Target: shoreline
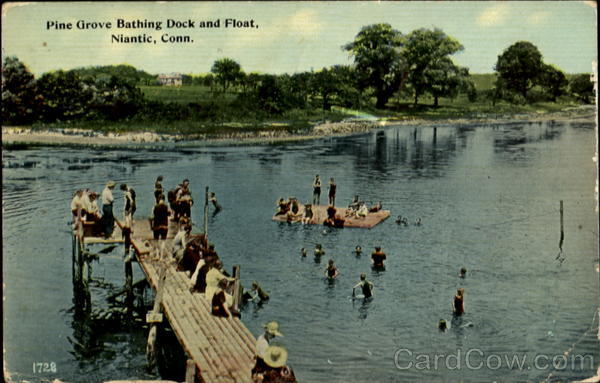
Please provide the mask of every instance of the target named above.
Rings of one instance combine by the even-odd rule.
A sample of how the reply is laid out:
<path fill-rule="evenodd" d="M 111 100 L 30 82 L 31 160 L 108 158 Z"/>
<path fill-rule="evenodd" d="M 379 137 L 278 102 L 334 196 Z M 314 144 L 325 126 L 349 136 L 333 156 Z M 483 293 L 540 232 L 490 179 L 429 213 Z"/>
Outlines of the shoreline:
<path fill-rule="evenodd" d="M 595 124 L 597 116 L 594 104 L 575 108 L 569 108 L 558 112 L 539 114 L 524 114 L 495 116 L 485 115 L 475 118 L 461 118 L 436 120 L 418 119 L 348 119 L 338 122 L 326 122 L 315 125 L 308 134 L 294 134 L 286 132 L 265 131 L 224 134 L 220 136 L 169 134 L 161 134 L 150 132 L 107 133 L 75 128 L 50 130 L 38 130 L 27 127 L 2 127 L 2 147 L 37 146 L 80 146 L 143 149 L 164 149 L 219 146 L 238 146 L 285 143 L 362 134 L 376 129 L 391 126 L 403 126 L 407 127 L 422 126 L 466 126 L 482 124 L 503 124 L 526 123 L 554 121 L 555 122 L 576 121 Z"/>

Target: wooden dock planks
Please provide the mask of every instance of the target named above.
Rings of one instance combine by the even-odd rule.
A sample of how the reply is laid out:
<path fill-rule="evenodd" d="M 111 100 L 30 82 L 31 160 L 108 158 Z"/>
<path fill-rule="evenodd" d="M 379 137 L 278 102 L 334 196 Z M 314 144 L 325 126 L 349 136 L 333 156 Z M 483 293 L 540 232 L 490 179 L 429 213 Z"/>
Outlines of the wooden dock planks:
<path fill-rule="evenodd" d="M 134 222 L 132 244 L 136 252 L 140 266 L 153 289 L 158 289 L 160 269 L 166 267 L 166 278 L 163 285 L 162 300 L 162 308 L 184 350 L 194 362 L 199 373 L 206 382 L 214 383 L 252 383 L 251 370 L 255 362 L 255 338 L 238 318 L 221 318 L 213 316 L 210 312 L 210 304 L 202 294 L 190 292 L 190 281 L 187 273 L 176 271 L 175 266 L 171 261 L 159 260 L 147 251 L 151 233 L 149 225 Z M 169 229 L 168 243 L 177 228 Z"/>
<path fill-rule="evenodd" d="M 368 213 L 366 217 L 362 218 L 358 218 L 351 216 L 346 217 L 347 209 L 342 207 L 336 207 L 336 215 L 345 219 L 344 227 L 359 228 L 372 228 L 386 219 L 390 216 L 390 210 L 381 210 L 377 212 Z M 313 224 L 322 225 L 324 220 L 327 218 L 327 210 L 328 206 L 319 205 L 317 206 L 312 206 L 313 214 L 313 219 L 308 223 Z M 278 215 L 271 218 L 275 221 L 280 222 L 286 222 L 288 218 L 284 215 Z M 304 205 L 300 205 L 298 216 L 298 219 L 293 220 L 292 222 L 300 222 L 300 218 L 304 215 Z"/>
<path fill-rule="evenodd" d="M 159 282 L 161 270 L 165 269 L 166 278 L 162 284 L 160 304 L 164 313 L 183 348 L 195 365 L 197 372 L 205 383 L 252 383 L 251 372 L 255 362 L 256 349 L 255 347 L 256 339 L 238 318 L 221 318 L 212 315 L 210 304 L 202 294 L 190 292 L 191 283 L 187 273 L 176 271 L 176 267 L 170 256 L 166 259 L 161 259 L 154 253 L 155 241 L 148 219 L 133 220 L 131 242 L 138 262 L 150 285 L 158 295 Z M 122 235 L 123 222 L 116 220 L 117 225 L 112 237 L 108 239 L 98 237 L 84 236 L 84 244 L 100 243 L 124 243 Z M 177 223 L 170 222 L 165 248 L 171 250 L 171 243 L 178 230 Z"/>

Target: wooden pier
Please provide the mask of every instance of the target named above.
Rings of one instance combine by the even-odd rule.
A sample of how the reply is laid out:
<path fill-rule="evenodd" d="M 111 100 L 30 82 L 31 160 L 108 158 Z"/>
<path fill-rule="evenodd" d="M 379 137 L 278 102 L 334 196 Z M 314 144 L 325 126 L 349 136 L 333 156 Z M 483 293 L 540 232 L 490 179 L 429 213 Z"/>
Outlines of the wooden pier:
<path fill-rule="evenodd" d="M 155 249 L 156 245 L 148 219 L 133 220 L 131 235 L 132 259 L 125 258 L 125 266 L 126 290 L 131 290 L 132 282 L 132 260 L 137 261 L 149 284 L 155 292 L 154 308 L 147 316 L 146 320 L 150 325 L 147 350 L 150 365 L 155 362 L 157 329 L 166 317 L 187 356 L 186 382 L 223 383 L 252 383 L 251 372 L 255 362 L 256 348 L 256 339 L 237 317 L 221 318 L 212 315 L 210 304 L 202 294 L 190 292 L 191 282 L 187 273 L 176 271 L 176 266 L 171 256 L 161 258 Z M 86 268 L 85 254 L 87 245 L 101 243 L 105 244 L 126 242 L 122 235 L 123 223 L 117 221 L 118 226 L 110 239 L 91 236 L 85 225 L 75 225 L 73 236 L 73 271 L 74 281 L 87 288 L 89 267 Z M 170 252 L 172 239 L 177 231 L 176 224 L 170 223 L 165 248 Z M 237 277 L 239 278 L 239 266 L 237 267 Z"/>
<path fill-rule="evenodd" d="M 381 210 L 377 212 L 371 212 L 362 218 L 358 218 L 351 214 L 347 216 L 348 212 L 348 209 L 343 207 L 336 207 L 336 215 L 344 219 L 344 223 L 343 227 L 364 228 L 372 228 L 386 219 L 390 216 L 390 210 Z M 308 223 L 311 224 L 323 224 L 323 222 L 327 217 L 327 210 L 328 206 L 318 205 L 312 205 L 313 217 Z M 299 210 L 297 216 L 290 222 L 301 222 L 301 219 L 304 215 L 304 205 L 299 205 Z M 285 215 L 275 215 L 272 219 L 278 222 L 287 222 L 289 218 Z"/>

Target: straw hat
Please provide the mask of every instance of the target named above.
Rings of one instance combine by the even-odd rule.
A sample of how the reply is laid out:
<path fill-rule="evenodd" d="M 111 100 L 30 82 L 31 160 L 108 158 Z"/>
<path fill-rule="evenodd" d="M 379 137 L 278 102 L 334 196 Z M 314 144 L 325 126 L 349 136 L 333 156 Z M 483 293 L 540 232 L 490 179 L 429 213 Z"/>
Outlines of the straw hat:
<path fill-rule="evenodd" d="M 269 346 L 264 353 L 263 358 L 266 364 L 271 367 L 276 368 L 282 367 L 286 365 L 288 352 L 282 347 L 276 346 Z"/>
<path fill-rule="evenodd" d="M 279 331 L 279 326 L 278 322 L 274 321 L 272 321 L 265 324 L 264 327 L 267 332 L 273 335 L 282 337 L 284 335 L 280 332 Z"/>
<path fill-rule="evenodd" d="M 115 181 L 110 180 L 110 182 L 109 180 L 106 184 L 107 187 L 112 188 L 116 186 L 116 185 Z"/>

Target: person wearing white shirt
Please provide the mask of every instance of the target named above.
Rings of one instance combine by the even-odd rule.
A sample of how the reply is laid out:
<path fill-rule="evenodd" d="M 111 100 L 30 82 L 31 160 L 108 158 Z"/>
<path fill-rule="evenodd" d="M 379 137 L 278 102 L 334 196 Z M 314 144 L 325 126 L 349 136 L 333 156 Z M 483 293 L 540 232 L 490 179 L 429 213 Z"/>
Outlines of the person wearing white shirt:
<path fill-rule="evenodd" d="M 115 219 L 114 221 L 113 208 L 113 204 L 114 200 L 113 196 L 112 191 L 117 184 L 113 181 L 108 181 L 102 193 L 102 202 L 104 230 L 105 238 L 110 238 L 113 234 Z"/>

